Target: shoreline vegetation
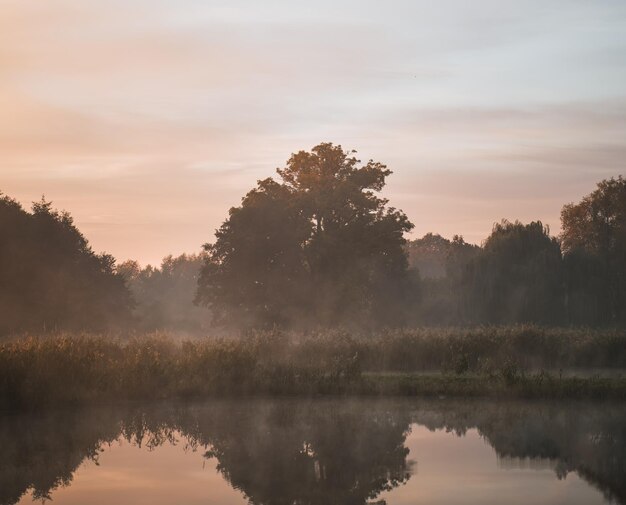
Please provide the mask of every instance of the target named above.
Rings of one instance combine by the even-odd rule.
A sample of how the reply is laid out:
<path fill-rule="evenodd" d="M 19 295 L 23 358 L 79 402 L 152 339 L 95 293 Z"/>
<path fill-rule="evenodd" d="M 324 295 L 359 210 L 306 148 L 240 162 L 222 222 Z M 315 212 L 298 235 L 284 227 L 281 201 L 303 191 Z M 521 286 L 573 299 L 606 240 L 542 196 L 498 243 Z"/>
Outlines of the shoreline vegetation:
<path fill-rule="evenodd" d="M 0 410 L 30 410 L 58 405 L 75 405 L 133 400 L 189 399 L 232 396 L 304 396 L 335 395 L 576 399 L 626 399 L 626 329 L 555 328 L 532 326 L 502 326 L 467 328 L 423 328 L 381 331 L 373 334 L 359 334 L 336 330 L 301 333 L 274 331 L 251 332 L 236 338 L 182 338 L 162 333 L 122 336 L 79 334 L 22 336 L 0 340 Z"/>

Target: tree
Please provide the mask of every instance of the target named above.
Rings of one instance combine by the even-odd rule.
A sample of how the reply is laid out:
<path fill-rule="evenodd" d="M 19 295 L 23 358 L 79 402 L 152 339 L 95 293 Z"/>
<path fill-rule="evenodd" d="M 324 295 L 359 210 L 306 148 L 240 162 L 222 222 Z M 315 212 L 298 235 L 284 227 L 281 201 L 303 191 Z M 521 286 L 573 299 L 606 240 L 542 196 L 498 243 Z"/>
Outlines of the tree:
<path fill-rule="evenodd" d="M 133 301 L 121 277 L 114 272 L 115 260 L 111 255 L 94 253 L 85 238 L 75 226 L 69 213 L 53 210 L 51 203 L 43 199 L 33 204 L 31 213 L 24 211 L 18 202 L 0 194 L 0 332 L 49 329 L 101 329 L 127 321 Z"/>
<path fill-rule="evenodd" d="M 478 322 L 497 323 L 520 323 L 524 322 L 545 323 L 556 323 L 561 320 L 563 311 L 563 285 L 562 258 L 559 242 L 549 234 L 549 229 L 539 221 L 525 225 L 517 221 L 513 223 L 504 220 L 495 225 L 491 234 L 484 243 L 482 251 L 470 265 L 465 274 L 464 286 L 469 316 Z"/>
<path fill-rule="evenodd" d="M 216 322 L 221 323 L 234 319 L 245 326 L 254 324 L 267 325 L 286 323 L 291 312 L 298 309 L 308 289 L 303 250 L 311 228 L 310 223 L 297 207 L 290 190 L 271 179 L 265 179 L 245 196 L 240 207 L 230 209 L 229 217 L 216 233 L 216 243 L 203 246 L 208 254 L 200 275 L 196 300 L 212 310 Z"/>
<path fill-rule="evenodd" d="M 403 234 L 413 227 L 404 213 L 387 205 L 388 201 L 375 195 L 384 187 L 386 177 L 392 173 L 384 165 L 371 160 L 363 165 L 352 153 L 330 143 L 322 143 L 309 152 L 301 151 L 292 155 L 284 168 L 276 170 L 281 180 L 265 179 L 244 197 L 241 206 L 230 210 L 229 217 L 216 233 L 216 242 L 204 246 L 208 256 L 200 277 L 197 301 L 211 308 L 218 318 L 268 325 L 307 320 L 320 324 L 337 324 L 353 320 L 399 323 L 402 313 L 400 301 L 409 296 L 410 288 Z"/>
<path fill-rule="evenodd" d="M 198 307 L 193 304 L 201 267 L 204 260 L 204 254 L 183 254 L 176 257 L 170 255 L 162 259 L 160 267 L 156 268 L 149 265 L 142 269 L 136 261 L 130 260 L 123 262 L 115 270 L 124 277 L 136 303 L 134 311 L 135 324 L 142 329 L 149 330 L 164 328 L 171 330 L 187 332 L 198 332 L 206 330 L 209 326 L 210 320 L 210 315 L 205 309 Z"/>
<path fill-rule="evenodd" d="M 407 243 L 406 248 L 410 267 L 418 270 L 421 279 L 437 279 L 445 277 L 446 273 L 446 258 L 449 251 L 451 242 L 447 239 L 438 234 L 428 233 L 420 238 Z"/>
<path fill-rule="evenodd" d="M 466 243 L 462 236 L 455 235 L 451 241 L 438 234 L 428 233 L 421 238 L 409 242 L 406 247 L 408 254 L 410 267 L 419 273 L 420 304 L 415 314 L 415 320 L 421 324 L 457 324 L 463 321 L 465 311 L 463 306 L 464 300 L 461 288 L 463 276 L 468 265 L 481 251 L 480 247 Z"/>
<path fill-rule="evenodd" d="M 571 203 L 564 206 L 561 213 L 562 231 L 561 237 L 567 268 L 568 311 L 574 321 L 589 323 L 612 323 L 626 321 L 626 180 L 621 176 L 598 182 L 597 189 L 585 197 L 577 204 Z"/>

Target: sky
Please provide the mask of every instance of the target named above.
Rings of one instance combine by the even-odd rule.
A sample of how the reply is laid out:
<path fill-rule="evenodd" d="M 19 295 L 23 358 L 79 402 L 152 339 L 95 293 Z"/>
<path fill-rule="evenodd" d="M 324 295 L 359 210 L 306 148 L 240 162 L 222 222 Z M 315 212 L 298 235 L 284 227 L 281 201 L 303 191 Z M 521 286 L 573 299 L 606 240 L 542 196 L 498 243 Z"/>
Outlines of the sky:
<path fill-rule="evenodd" d="M 500 219 L 541 220 L 558 234 L 560 208 L 592 191 L 599 180 L 626 172 L 626 1 L 622 0 L 479 0 L 342 1 L 76 0 L 0 0 L 0 190 L 28 207 L 44 194 L 57 208 L 68 210 L 96 251 L 155 265 L 164 255 L 198 251 L 257 180 L 273 175 L 292 153 L 328 141 L 356 150 L 360 159 L 384 162 L 393 172 L 383 193 L 392 205 L 405 211 L 416 227 L 408 239 L 433 231 L 448 237 L 461 233 L 468 242 L 480 243 Z"/>

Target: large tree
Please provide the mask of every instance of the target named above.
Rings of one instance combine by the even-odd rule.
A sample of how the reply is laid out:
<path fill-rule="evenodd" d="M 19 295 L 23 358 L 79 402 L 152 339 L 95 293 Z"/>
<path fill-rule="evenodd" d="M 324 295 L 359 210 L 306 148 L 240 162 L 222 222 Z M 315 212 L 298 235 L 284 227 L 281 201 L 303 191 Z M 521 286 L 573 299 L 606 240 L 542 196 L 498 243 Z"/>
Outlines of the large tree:
<path fill-rule="evenodd" d="M 378 196 L 391 172 L 385 165 L 371 160 L 363 164 L 354 154 L 330 143 L 323 143 L 310 150 L 292 154 L 284 168 L 276 169 L 281 180 L 265 179 L 244 197 L 241 206 L 231 209 L 228 218 L 216 233 L 216 242 L 204 246 L 208 256 L 200 276 L 197 301 L 210 307 L 216 316 L 252 324 L 279 324 L 308 321 L 318 324 L 338 324 L 354 320 L 376 322 L 384 324 L 401 323 L 402 304 L 409 296 L 409 281 L 403 234 L 413 227 L 404 213 L 389 206 L 387 200 Z"/>
<path fill-rule="evenodd" d="M 612 323 L 626 321 L 626 180 L 621 176 L 599 182 L 597 189 L 576 204 L 572 203 L 564 206 L 561 213 L 562 231 L 561 237 L 567 268 L 568 308 L 571 319 L 575 322 L 592 323 Z"/>

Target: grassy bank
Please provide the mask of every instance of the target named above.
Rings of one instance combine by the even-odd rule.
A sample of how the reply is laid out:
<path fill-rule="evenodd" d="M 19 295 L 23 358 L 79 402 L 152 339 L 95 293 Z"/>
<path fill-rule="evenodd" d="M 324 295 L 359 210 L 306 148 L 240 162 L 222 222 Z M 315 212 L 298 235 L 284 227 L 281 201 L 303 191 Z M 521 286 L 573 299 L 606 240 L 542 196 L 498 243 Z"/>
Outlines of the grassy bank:
<path fill-rule="evenodd" d="M 517 327 L 507 328 L 413 330 L 381 333 L 373 336 L 355 336 L 339 331 L 305 335 L 290 335 L 276 332 L 251 334 L 237 339 L 198 339 L 182 341 L 163 335 L 149 335 L 125 339 L 90 335 L 74 336 L 24 337 L 0 343 L 0 409 L 32 408 L 58 403 L 78 403 L 127 399 L 154 399 L 233 395 L 330 394 L 412 395 L 626 398 L 626 381 L 619 372 L 626 369 L 626 332 L 617 330 L 601 331 Z M 614 369 L 613 377 L 572 377 L 561 370 L 586 370 L 591 368 Z"/>
<path fill-rule="evenodd" d="M 556 374 L 542 371 L 526 374 L 495 376 L 473 375 L 428 375 L 404 373 L 390 375 L 378 374 L 364 374 L 358 390 L 362 394 L 416 396 L 485 397 L 512 398 L 571 399 L 626 399 L 626 376 L 610 377 L 566 377 Z"/>

